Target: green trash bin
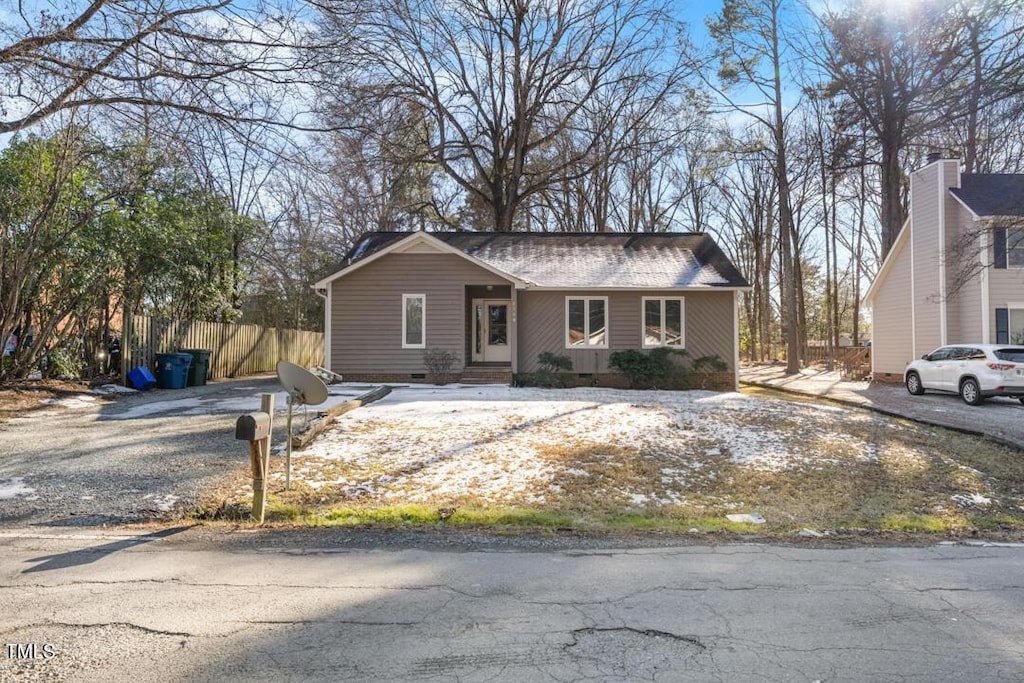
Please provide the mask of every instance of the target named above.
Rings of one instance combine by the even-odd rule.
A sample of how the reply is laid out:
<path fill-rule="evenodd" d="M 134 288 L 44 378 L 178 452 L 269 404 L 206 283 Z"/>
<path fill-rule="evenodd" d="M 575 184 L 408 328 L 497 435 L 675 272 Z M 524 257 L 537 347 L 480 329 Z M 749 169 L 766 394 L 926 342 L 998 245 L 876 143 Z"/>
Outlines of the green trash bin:
<path fill-rule="evenodd" d="M 192 357 L 192 361 L 188 371 L 187 380 L 187 386 L 204 386 L 207 382 L 209 371 L 209 365 L 211 354 L 211 350 L 203 349 L 182 349 L 182 353 L 190 354 Z"/>

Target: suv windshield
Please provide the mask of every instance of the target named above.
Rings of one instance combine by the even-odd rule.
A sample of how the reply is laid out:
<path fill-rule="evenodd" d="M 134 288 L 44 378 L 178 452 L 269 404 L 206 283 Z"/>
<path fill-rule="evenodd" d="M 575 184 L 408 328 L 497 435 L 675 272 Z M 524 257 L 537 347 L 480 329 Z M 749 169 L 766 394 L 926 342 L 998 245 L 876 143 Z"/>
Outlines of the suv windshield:
<path fill-rule="evenodd" d="M 1024 363 L 1024 348 L 1019 347 L 1007 348 L 994 349 L 994 355 L 1000 360 L 1012 362 Z"/>

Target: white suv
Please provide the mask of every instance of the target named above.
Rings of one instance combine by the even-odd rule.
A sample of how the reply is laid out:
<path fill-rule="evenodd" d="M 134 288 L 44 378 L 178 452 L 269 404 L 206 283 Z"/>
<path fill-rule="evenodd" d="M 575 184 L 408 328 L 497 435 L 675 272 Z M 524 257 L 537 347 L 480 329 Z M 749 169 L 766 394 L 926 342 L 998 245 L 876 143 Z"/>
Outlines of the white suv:
<path fill-rule="evenodd" d="M 905 370 L 905 384 L 909 394 L 922 395 L 927 389 L 957 393 L 969 405 L 979 405 L 986 397 L 1005 396 L 1017 398 L 1024 404 L 1024 346 L 1014 346 L 1002 344 L 958 344 L 941 347 L 910 363 Z"/>

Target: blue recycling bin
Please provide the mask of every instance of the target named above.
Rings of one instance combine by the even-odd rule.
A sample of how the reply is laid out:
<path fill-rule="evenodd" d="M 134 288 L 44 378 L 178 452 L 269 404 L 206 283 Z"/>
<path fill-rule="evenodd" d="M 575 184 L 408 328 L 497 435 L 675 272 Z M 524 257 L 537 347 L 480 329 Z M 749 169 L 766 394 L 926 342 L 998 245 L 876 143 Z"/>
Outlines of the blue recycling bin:
<path fill-rule="evenodd" d="M 138 366 L 127 373 L 127 378 L 133 387 L 138 390 L 144 391 L 149 389 L 157 384 L 157 380 L 145 366 Z"/>
<path fill-rule="evenodd" d="M 192 361 L 192 355 L 185 353 L 167 353 L 163 354 L 156 354 L 157 368 L 157 379 L 159 387 L 169 389 L 181 389 L 186 387 L 189 368 Z"/>

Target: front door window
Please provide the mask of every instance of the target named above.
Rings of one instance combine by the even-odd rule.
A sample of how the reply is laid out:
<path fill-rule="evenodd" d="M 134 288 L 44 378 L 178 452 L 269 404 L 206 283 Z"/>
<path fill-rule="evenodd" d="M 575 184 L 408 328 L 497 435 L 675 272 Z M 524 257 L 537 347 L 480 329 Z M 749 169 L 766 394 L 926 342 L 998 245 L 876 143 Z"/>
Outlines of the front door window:
<path fill-rule="evenodd" d="M 507 345 L 508 341 L 507 336 L 507 316 L 508 306 L 505 304 L 488 304 L 488 345 L 493 346 L 500 346 Z"/>
<path fill-rule="evenodd" d="M 483 332 L 484 328 L 483 319 L 483 304 L 477 303 L 474 307 L 474 324 L 473 328 L 474 342 L 474 356 L 481 356 L 483 352 Z"/>

